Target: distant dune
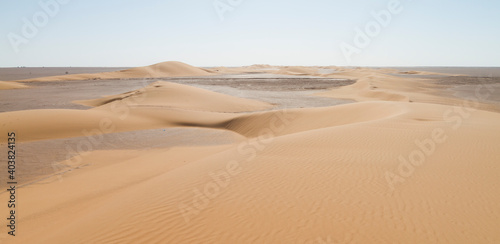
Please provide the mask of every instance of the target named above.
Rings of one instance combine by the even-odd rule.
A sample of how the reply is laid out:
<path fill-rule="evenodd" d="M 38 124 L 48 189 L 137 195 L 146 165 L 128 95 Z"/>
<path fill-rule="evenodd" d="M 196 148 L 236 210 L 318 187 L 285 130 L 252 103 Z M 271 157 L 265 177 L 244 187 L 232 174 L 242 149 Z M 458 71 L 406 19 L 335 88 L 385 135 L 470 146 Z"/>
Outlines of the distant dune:
<path fill-rule="evenodd" d="M 244 74 L 255 73 L 259 73 L 263 72 L 263 71 L 253 67 L 225 67 L 221 66 L 223 67 L 218 67 L 207 69 L 211 72 L 213 72 L 219 74 Z"/>
<path fill-rule="evenodd" d="M 317 68 L 309 67 L 292 66 L 290 67 L 285 67 L 281 68 L 277 71 L 273 72 L 277 74 L 292 75 L 314 75 L 316 74 L 318 69 Z"/>
<path fill-rule="evenodd" d="M 448 74 L 435 72 L 421 71 L 417 71 L 411 70 L 409 71 L 398 71 L 400 72 L 395 71 L 394 73 L 396 73 L 408 75 L 439 75 L 437 76 L 441 75 L 458 76 L 462 76 L 459 74 Z"/>
<path fill-rule="evenodd" d="M 119 71 L 90 74 L 78 74 L 44 77 L 31 79 L 19 80 L 25 82 L 61 81 L 91 80 L 104 80 L 123 79 L 146 78 L 178 77 L 187 76 L 205 76 L 213 74 L 210 71 L 192 66 L 181 62 L 170 61 L 147 66 L 128 69 Z"/>
<path fill-rule="evenodd" d="M 14 82 L 8 82 L 0 81 L 0 90 L 15 89 L 27 88 L 28 86 Z"/>
<path fill-rule="evenodd" d="M 269 69 L 274 68 L 274 67 L 268 64 L 253 64 L 255 65 L 248 66 L 248 68 L 259 69 Z"/>

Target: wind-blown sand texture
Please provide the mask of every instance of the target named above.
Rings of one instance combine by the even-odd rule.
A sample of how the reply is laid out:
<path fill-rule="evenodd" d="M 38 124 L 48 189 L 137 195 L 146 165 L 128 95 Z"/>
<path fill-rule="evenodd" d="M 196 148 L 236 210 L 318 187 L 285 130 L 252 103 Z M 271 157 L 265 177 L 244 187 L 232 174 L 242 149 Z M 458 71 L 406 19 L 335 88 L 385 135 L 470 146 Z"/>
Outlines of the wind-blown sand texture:
<path fill-rule="evenodd" d="M 355 84 L 320 92 L 318 96 L 351 99 L 358 102 L 330 107 L 279 109 L 268 103 L 246 99 L 170 82 L 158 81 L 144 88 L 121 94 L 74 102 L 93 107 L 86 110 L 57 109 L 16 111 L 0 113 L 0 141 L 5 143 L 7 132 L 16 131 L 19 143 L 70 138 L 79 138 L 73 148 L 88 146 L 96 149 L 102 134 L 169 128 L 192 128 L 234 135 L 232 142 L 163 148 L 123 149 L 117 140 L 115 150 L 87 150 L 57 164 L 65 166 L 63 170 L 56 170 L 44 179 L 34 179 L 18 190 L 19 197 L 18 234 L 15 238 L 9 237 L 5 226 L 1 226 L 0 243 L 386 243 L 500 243 L 500 117 L 497 106 L 487 102 L 493 91 L 492 85 L 477 85 L 476 102 L 441 95 L 437 85 L 418 77 L 402 77 L 391 75 L 391 70 L 362 68 L 354 69 L 330 67 L 337 72 L 329 74 L 317 73 L 319 67 L 278 67 L 274 70 L 266 64 L 237 70 L 257 70 L 261 72 L 352 79 L 356 80 Z M 208 71 L 168 62 L 179 69 L 163 70 L 159 75 L 210 75 Z M 140 77 L 143 68 L 93 76 L 113 78 L 127 72 L 126 77 Z M 39 78 L 30 81 L 73 80 L 91 77 L 79 76 Z M 8 195 L 5 191 L 0 196 L 0 215 L 4 217 Z M 61 148 L 51 153 L 67 153 L 67 149 Z"/>

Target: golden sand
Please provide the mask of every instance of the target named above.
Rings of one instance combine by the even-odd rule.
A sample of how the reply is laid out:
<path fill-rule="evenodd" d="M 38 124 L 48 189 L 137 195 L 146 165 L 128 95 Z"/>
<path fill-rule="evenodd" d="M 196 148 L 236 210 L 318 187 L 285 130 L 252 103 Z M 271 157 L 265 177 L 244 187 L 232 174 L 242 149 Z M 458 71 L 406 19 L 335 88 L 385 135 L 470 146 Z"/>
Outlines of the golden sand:
<path fill-rule="evenodd" d="M 87 166 L 64 174 L 63 179 L 50 178 L 19 189 L 19 229 L 16 238 L 7 237 L 5 225 L 1 228 L 0 243 L 310 243 L 500 243 L 500 146 L 500 113 L 484 110 L 485 103 L 479 95 L 475 103 L 438 95 L 432 85 L 418 78 L 402 78 L 388 74 L 390 70 L 360 69 L 344 69 L 335 74 L 321 75 L 316 72 L 317 68 L 303 67 L 279 68 L 281 74 L 304 75 L 356 79 L 356 84 L 319 93 L 320 96 L 351 99 L 359 102 L 335 107 L 270 110 L 273 106 L 264 102 L 235 97 L 175 83 L 158 82 L 137 91 L 77 102 L 94 107 L 87 110 L 34 110 L 0 113 L 0 141 L 6 141 L 7 132 L 16 130 L 20 142 L 82 136 L 84 130 L 106 133 L 170 127 L 189 127 L 228 131 L 240 135 L 242 139 L 232 144 L 212 146 L 187 146 L 164 149 L 94 151 L 81 156 Z M 144 67 L 121 72 L 31 79 L 37 81 L 89 79 L 95 77 L 102 79 L 144 76 Z M 176 63 L 161 64 L 155 76 L 182 76 L 209 75 L 208 71 Z M 0 195 L 0 214 L 6 213 L 7 192 Z M 269 66 L 237 68 L 262 71 Z M 488 95 L 488 87 L 480 87 L 480 95 Z"/>

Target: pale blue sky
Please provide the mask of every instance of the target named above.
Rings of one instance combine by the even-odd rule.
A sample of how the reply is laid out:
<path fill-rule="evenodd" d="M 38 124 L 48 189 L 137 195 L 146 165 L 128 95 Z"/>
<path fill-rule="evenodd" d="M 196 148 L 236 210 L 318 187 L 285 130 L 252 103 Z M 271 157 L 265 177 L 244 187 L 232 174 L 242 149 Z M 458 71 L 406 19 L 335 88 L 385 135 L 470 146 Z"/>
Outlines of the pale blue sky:
<path fill-rule="evenodd" d="M 340 48 L 342 42 L 354 46 L 355 28 L 363 28 L 374 19 L 370 12 L 388 10 L 387 4 L 392 0 L 244 0 L 231 11 L 225 12 L 222 22 L 213 6 L 214 0 L 109 0 L 105 1 L 85 0 L 69 0 L 53 17 L 49 16 L 47 24 L 39 28 L 35 37 L 25 38 L 22 33 L 25 18 L 31 21 L 38 14 L 42 22 L 44 11 L 37 0 L 0 0 L 0 67 L 29 66 L 141 66 L 165 61 L 176 60 L 199 66 L 236 66 L 263 63 L 278 65 L 349 65 L 372 66 L 500 66 L 500 1 L 482 0 L 471 1 L 431 0 L 399 0 L 403 9 L 401 13 L 392 15 L 392 19 L 386 27 L 381 27 L 380 33 L 371 38 L 371 43 L 352 56 L 351 62 L 347 61 Z M 9 34 L 24 38 L 27 42 L 19 44 L 17 53 L 9 40 Z M 232 0 L 217 0 L 226 3 Z M 57 0 L 40 0 L 46 2 Z"/>

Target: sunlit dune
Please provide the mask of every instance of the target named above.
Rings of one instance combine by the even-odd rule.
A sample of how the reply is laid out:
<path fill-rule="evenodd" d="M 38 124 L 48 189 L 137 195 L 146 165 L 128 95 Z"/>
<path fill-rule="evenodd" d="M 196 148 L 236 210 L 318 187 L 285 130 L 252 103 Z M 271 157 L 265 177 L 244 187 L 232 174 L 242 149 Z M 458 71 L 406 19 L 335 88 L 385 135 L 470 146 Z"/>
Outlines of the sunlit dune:
<path fill-rule="evenodd" d="M 500 243 L 500 180 L 500 114 L 493 111 L 486 101 L 479 99 L 476 103 L 440 95 L 437 86 L 421 78 L 394 76 L 387 70 L 328 67 L 337 72 L 329 74 L 320 74 L 321 67 L 275 67 L 263 65 L 241 68 L 215 68 L 207 70 L 176 62 L 167 62 L 151 66 L 106 73 L 47 77 L 28 81 L 72 81 L 90 79 L 114 79 L 148 77 L 199 76 L 236 73 L 251 70 L 271 74 L 324 77 L 356 80 L 356 84 L 314 93 L 321 97 L 350 99 L 357 102 L 337 106 L 278 109 L 266 102 L 233 96 L 175 82 L 157 81 L 141 89 L 75 102 L 90 107 L 86 110 L 59 109 L 15 111 L 0 113 L 0 140 L 5 141 L 8 131 L 17 131 L 19 143 L 80 137 L 79 143 L 92 145 L 100 134 L 172 128 L 195 128 L 234 135 L 234 141 L 218 145 L 185 145 L 167 148 L 122 149 L 118 140 L 115 150 L 90 150 L 57 163 L 72 168 L 66 172 L 56 172 L 20 188 L 19 230 L 17 238 L 8 238 L 5 226 L 1 227 L 0 243 L 307 243 L 363 243 Z M 0 193 L 0 202 L 7 202 L 9 194 Z M 490 94 L 490 90 L 481 86 L 481 94 Z M 65 153 L 62 148 L 48 153 Z M 2 203 L 1 214 L 7 211 Z"/>

